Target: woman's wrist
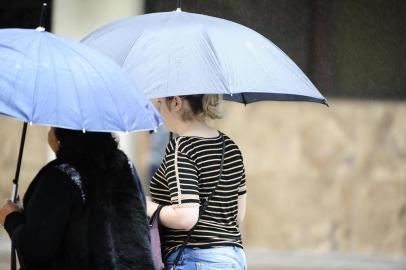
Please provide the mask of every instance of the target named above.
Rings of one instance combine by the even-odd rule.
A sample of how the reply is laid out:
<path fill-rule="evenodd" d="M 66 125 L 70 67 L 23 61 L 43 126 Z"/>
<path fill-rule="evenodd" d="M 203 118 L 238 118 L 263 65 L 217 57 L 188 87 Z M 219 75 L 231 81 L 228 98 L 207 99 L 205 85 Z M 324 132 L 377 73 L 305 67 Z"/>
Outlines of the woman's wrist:
<path fill-rule="evenodd" d="M 4 229 L 6 230 L 10 237 L 11 238 L 14 232 L 20 225 L 24 224 L 24 216 L 21 212 L 15 211 L 10 213 L 5 217 L 4 224 Z"/>
<path fill-rule="evenodd" d="M 6 200 L 0 208 L 0 224 L 4 226 L 5 221 L 7 216 L 12 213 L 15 212 L 21 212 L 22 210 L 22 208 L 20 207 L 15 203 L 10 200 Z"/>

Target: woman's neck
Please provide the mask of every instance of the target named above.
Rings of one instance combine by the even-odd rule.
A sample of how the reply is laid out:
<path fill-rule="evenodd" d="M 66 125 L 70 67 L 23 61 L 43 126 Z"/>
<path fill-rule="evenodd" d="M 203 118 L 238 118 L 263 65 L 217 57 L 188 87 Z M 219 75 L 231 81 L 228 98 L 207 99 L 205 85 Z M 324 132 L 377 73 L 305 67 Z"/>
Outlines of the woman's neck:
<path fill-rule="evenodd" d="M 181 136 L 192 136 L 205 137 L 209 138 L 211 137 L 215 137 L 218 135 L 218 131 L 207 125 L 206 121 L 195 120 L 194 121 L 184 122 L 178 127 L 178 131 L 177 133 Z"/>

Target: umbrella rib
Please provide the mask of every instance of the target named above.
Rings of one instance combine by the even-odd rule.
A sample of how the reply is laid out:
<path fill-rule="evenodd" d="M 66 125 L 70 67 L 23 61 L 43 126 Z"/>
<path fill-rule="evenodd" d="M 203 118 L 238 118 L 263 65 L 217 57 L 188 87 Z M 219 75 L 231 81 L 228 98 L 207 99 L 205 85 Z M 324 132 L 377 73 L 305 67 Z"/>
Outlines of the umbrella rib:
<path fill-rule="evenodd" d="M 96 116 L 99 120 L 99 123 L 102 123 L 103 127 L 100 129 L 105 130 L 106 128 L 104 121 L 102 121 L 102 119 L 99 113 L 97 113 Z M 82 69 L 83 71 L 83 73 L 87 75 L 86 69 L 81 61 L 77 62 Z M 96 101 L 98 99 L 94 96 L 94 92 L 93 91 L 89 91 L 92 97 L 92 100 Z M 100 111 L 100 107 L 98 102 L 94 102 L 94 103 L 98 110 L 98 112 L 102 111 L 101 109 Z M 91 85 L 89 78 L 91 76 L 84 76 L 86 79 L 88 83 L 88 85 Z M 79 52 L 72 48 L 69 48 L 75 53 L 79 53 Z M 84 59 L 83 55 L 81 54 L 79 55 L 82 55 L 82 59 Z M 91 62 L 86 59 L 89 64 Z M 94 70 L 94 66 L 92 66 L 93 68 Z M 82 44 L 81 45 L 82 47 Z"/>
<path fill-rule="evenodd" d="M 39 70 L 41 63 L 40 58 L 41 60 L 41 56 L 42 36 L 40 35 L 44 34 L 43 32 L 39 32 L 34 34 L 38 34 L 39 38 L 38 53 L 38 62 L 36 70 L 34 85 L 34 89 L 32 99 L 32 106 L 31 117 L 31 121 L 32 121 L 34 117 L 34 113 L 36 110 L 35 101 L 38 91 L 37 83 L 39 75 Z"/>
<path fill-rule="evenodd" d="M 83 55 L 83 59 L 87 61 L 89 64 L 94 70 L 98 75 L 99 78 L 103 81 L 103 85 L 105 89 L 107 89 L 108 92 L 112 100 L 115 105 L 115 109 L 120 118 L 123 124 L 124 123 L 126 122 L 122 120 L 124 119 L 121 113 L 118 108 L 117 104 L 114 98 L 113 98 L 114 96 L 111 92 L 109 88 L 110 87 L 106 87 L 106 82 L 103 77 L 100 73 L 95 67 L 94 63 L 88 59 L 87 60 L 87 55 Z M 74 49 L 76 48 L 69 48 L 72 50 L 76 53 L 78 52 Z M 85 46 L 87 45 L 82 45 L 82 44 L 80 45 Z"/>
<path fill-rule="evenodd" d="M 159 126 L 159 121 L 156 121 L 155 117 L 154 119 L 155 112 L 151 113 L 149 113 L 145 114 L 149 117 L 149 121 L 152 123 L 156 122 L 155 123 Z M 140 103 L 140 102 L 139 98 L 135 98 L 133 99 L 138 102 L 138 104 L 142 105 Z M 136 97 L 134 92 L 130 92 L 130 94 L 134 97 Z M 143 106 L 140 106 L 138 107 L 142 107 L 144 110 Z M 148 98 L 147 101 L 149 102 Z M 145 110 L 148 111 L 148 110 L 149 109 Z"/>
<path fill-rule="evenodd" d="M 269 45 L 276 49 L 274 52 L 274 50 L 270 50 L 271 53 L 277 58 L 286 60 L 286 64 L 282 66 L 284 68 L 289 71 L 290 74 L 292 74 L 298 79 L 303 82 L 311 88 L 315 88 L 315 87 L 309 79 L 305 76 L 303 76 L 304 74 L 302 70 L 288 57 L 286 53 L 281 50 L 280 48 L 264 37 L 263 36 L 269 44 Z M 257 62 L 258 62 L 258 58 L 254 51 L 250 49 L 251 50 L 249 50 L 254 57 Z M 299 78 L 296 74 L 298 73 L 303 75 Z M 265 70 L 265 69 L 266 68 L 261 65 L 260 65 L 263 70 Z M 266 70 L 266 74 L 267 73 L 270 72 Z M 282 63 L 285 61 L 281 61 Z M 296 94 L 291 94 L 294 95 Z"/>
<path fill-rule="evenodd" d="M 99 123 L 102 123 L 103 127 L 103 129 L 107 129 L 106 128 L 104 121 L 102 121 L 101 117 L 99 112 L 103 110 L 100 110 L 99 104 L 98 102 L 94 102 L 94 103 L 98 110 L 98 112 L 96 116 L 98 117 L 99 121 Z M 92 100 L 96 101 L 97 100 L 95 96 L 94 97 L 94 92 L 92 91 L 90 91 L 91 97 L 92 95 Z M 85 73 L 86 73 L 85 70 L 84 66 L 81 61 L 79 66 L 80 66 L 84 72 Z M 89 77 L 91 76 L 85 76 L 88 83 L 90 86 L 90 82 Z"/>
<path fill-rule="evenodd" d="M 106 86 L 106 82 L 102 76 L 100 76 L 100 72 L 96 69 L 92 62 L 86 59 L 89 63 L 95 70 L 95 71 L 99 76 L 102 79 L 105 90 L 106 89 L 110 96 L 112 101 L 113 101 L 115 109 L 121 120 L 121 124 L 118 124 L 120 125 L 122 124 L 124 126 L 124 130 L 122 131 L 128 131 L 125 123 L 124 118 L 117 105 L 117 103 L 115 99 L 114 100 L 114 95 L 111 93 L 110 88 Z"/>
<path fill-rule="evenodd" d="M 18 70 L 14 78 L 13 84 L 12 85 L 12 89 L 15 90 L 11 93 L 16 93 L 16 87 L 17 81 L 21 72 L 23 71 L 23 68 L 22 68 Z M 31 47 L 34 44 L 35 38 L 28 43 L 27 49 Z M 7 104 L 10 104 L 10 101 L 13 100 L 12 97 L 14 95 L 11 95 L 8 97 Z M 25 55 L 22 53 L 20 53 L 24 55 L 22 56 L 21 57 L 22 60 L 26 59 L 26 55 Z M 25 119 L 28 120 L 30 119 Z M 17 41 L 17 38 L 16 39 Z"/>
<path fill-rule="evenodd" d="M 264 74 L 273 74 L 265 66 L 260 63 L 262 62 L 258 60 L 258 57 L 256 53 L 250 48 L 249 47 L 247 51 L 249 51 L 253 60 L 257 63 L 257 66 L 261 68 Z M 277 54 L 272 50 L 269 51 L 276 57 L 280 58 L 281 53 L 284 54 L 282 50 L 281 51 L 278 47 L 279 51 L 279 54 Z M 288 66 L 284 65 L 283 67 L 288 70 L 292 71 L 291 66 L 292 66 L 291 63 L 289 63 L 290 65 Z M 277 48 L 272 42 L 269 42 L 272 46 Z M 279 93 L 274 91 L 274 92 L 271 93 L 277 94 Z M 241 91 L 241 94 L 246 93 L 243 91 Z M 243 99 L 243 102 L 246 104 L 245 100 Z M 290 72 L 291 74 L 295 72 Z M 290 95 L 294 95 L 296 94 L 292 94 Z M 241 96 L 244 98 L 243 95 Z M 266 93 L 268 92 L 263 92 Z"/>
<path fill-rule="evenodd" d="M 290 73 L 292 74 L 298 78 L 296 74 L 297 73 L 292 71 L 299 71 L 299 74 L 304 74 L 304 73 L 293 61 L 290 57 L 289 58 L 285 52 L 284 52 L 277 46 L 271 42 L 270 42 L 272 46 L 276 48 L 279 53 L 276 57 L 281 58 L 281 56 L 285 56 L 285 57 L 287 60 L 288 65 L 285 65 L 285 68 L 292 72 Z M 300 80 L 305 82 L 308 86 L 313 87 L 314 87 L 313 83 L 306 77 L 308 76 L 301 76 Z M 275 53 L 272 54 L 276 55 Z"/>
<path fill-rule="evenodd" d="M 230 88 L 230 85 L 228 85 L 228 81 L 227 80 L 224 76 L 224 69 L 218 60 L 219 58 L 218 54 L 213 42 L 205 27 L 202 27 L 204 35 L 207 37 L 207 40 L 210 48 L 215 57 L 213 57 L 217 60 L 216 63 L 220 70 L 221 71 L 216 73 L 223 79 L 221 81 L 225 88 L 228 92 L 228 94 L 232 94 L 232 92 Z"/>
<path fill-rule="evenodd" d="M 73 72 L 69 72 L 71 78 L 73 83 L 77 99 L 78 105 L 79 105 L 80 115 L 82 127 L 83 130 L 86 130 L 86 127 L 84 127 L 83 111 L 80 100 L 78 92 L 78 89 L 72 73 Z M 61 54 L 70 70 L 71 71 L 73 70 L 67 58 L 63 49 L 61 51 L 60 49 L 60 54 Z M 56 45 L 56 49 L 58 49 L 58 43 L 57 43 L 59 40 L 53 37 L 57 42 L 56 41 L 54 45 Z M 52 43 L 51 40 L 50 43 Z"/>
<path fill-rule="evenodd" d="M 134 40 L 129 48 L 128 53 L 124 54 L 125 56 L 122 62 L 121 64 L 120 62 L 120 66 L 124 66 L 124 64 L 127 60 L 127 59 L 131 53 L 134 47 L 134 45 L 138 40 L 139 39 L 143 36 L 143 32 L 135 39 Z"/>
<path fill-rule="evenodd" d="M 56 88 L 58 84 L 57 83 L 57 74 L 55 70 L 56 65 L 55 64 L 54 57 L 52 57 L 53 55 L 53 50 L 50 49 L 49 52 L 51 56 L 50 58 L 52 62 L 53 72 L 54 76 L 51 77 L 54 79 L 54 84 L 55 88 L 54 91 L 57 91 Z M 56 104 L 56 108 L 60 108 L 59 104 L 60 98 L 59 100 L 59 95 L 55 95 Z M 60 113 L 57 109 L 55 113 L 58 115 L 56 117 L 57 121 L 55 122 L 60 123 Z M 54 47 L 57 51 L 59 49 L 51 42 L 49 42 L 50 46 Z"/>

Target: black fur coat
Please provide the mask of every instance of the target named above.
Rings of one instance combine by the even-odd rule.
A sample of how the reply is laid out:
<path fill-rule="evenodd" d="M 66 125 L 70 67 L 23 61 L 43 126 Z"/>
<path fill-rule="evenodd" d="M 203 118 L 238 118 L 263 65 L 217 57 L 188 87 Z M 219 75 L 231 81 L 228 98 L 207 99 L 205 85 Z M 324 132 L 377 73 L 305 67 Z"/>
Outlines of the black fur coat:
<path fill-rule="evenodd" d="M 15 245 L 22 268 L 26 270 L 92 270 L 142 270 L 153 269 L 150 246 L 149 232 L 142 189 L 138 178 L 133 176 L 127 159 L 121 151 L 119 156 L 119 170 L 110 176 L 102 178 L 109 180 L 90 183 L 86 180 L 86 171 L 77 171 L 71 166 L 60 160 L 54 160 L 41 169 L 30 185 L 24 197 L 24 209 L 23 213 L 14 212 L 6 217 L 5 227 Z"/>

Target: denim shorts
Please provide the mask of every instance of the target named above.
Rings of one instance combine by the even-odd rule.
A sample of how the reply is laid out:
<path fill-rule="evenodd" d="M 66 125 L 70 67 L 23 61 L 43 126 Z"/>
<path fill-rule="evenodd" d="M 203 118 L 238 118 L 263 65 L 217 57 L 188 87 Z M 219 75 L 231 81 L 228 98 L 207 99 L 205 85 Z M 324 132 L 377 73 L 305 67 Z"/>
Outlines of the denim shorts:
<path fill-rule="evenodd" d="M 177 266 L 174 270 L 246 270 L 246 261 L 245 254 L 242 248 L 235 246 L 218 246 L 220 247 L 204 248 L 185 248 Z M 165 266 L 165 270 L 170 270 L 178 253 L 179 249 L 177 249 L 169 255 L 166 261 Z"/>

